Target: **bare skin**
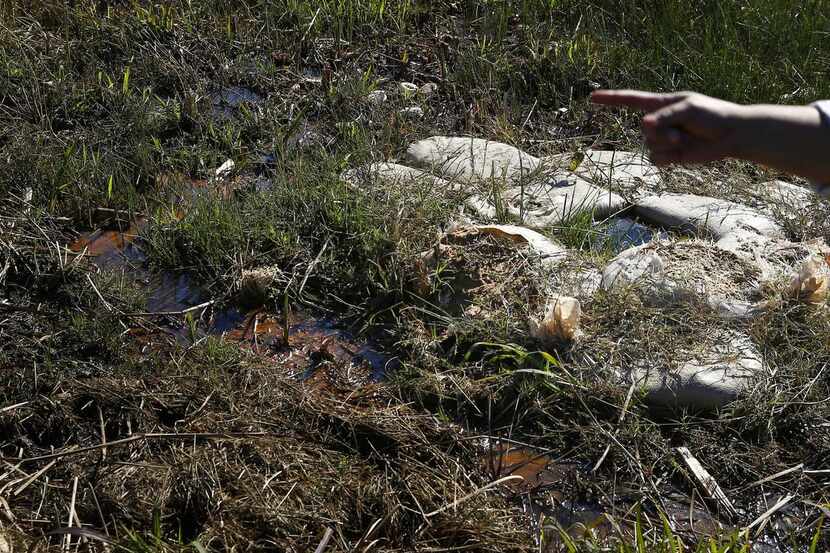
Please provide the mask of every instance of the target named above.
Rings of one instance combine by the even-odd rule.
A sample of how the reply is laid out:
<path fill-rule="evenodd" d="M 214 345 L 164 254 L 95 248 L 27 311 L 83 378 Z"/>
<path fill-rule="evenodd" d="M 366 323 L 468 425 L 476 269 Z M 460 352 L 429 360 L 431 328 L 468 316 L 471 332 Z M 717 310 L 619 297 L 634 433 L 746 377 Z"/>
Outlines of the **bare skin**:
<path fill-rule="evenodd" d="M 811 106 L 741 105 L 691 92 L 663 94 L 632 90 L 597 90 L 592 95 L 592 100 L 598 104 L 627 107 L 647 112 L 642 121 L 643 132 L 654 163 L 660 165 L 679 163 L 702 163 L 728 158 L 739 158 L 759 163 L 819 182 L 830 182 L 830 130 L 823 125 L 818 110 Z"/>

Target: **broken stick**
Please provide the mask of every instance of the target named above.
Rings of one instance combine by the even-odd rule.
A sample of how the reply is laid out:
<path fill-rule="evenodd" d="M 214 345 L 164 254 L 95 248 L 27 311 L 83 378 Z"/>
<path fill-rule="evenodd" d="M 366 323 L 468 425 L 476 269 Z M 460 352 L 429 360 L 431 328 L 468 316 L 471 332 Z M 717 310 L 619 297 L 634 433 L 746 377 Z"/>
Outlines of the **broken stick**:
<path fill-rule="evenodd" d="M 726 513 L 731 520 L 737 520 L 738 514 L 731 502 L 712 476 L 691 453 L 687 447 L 678 447 L 676 450 L 693 476 L 704 497 L 715 503 L 720 511 Z"/>

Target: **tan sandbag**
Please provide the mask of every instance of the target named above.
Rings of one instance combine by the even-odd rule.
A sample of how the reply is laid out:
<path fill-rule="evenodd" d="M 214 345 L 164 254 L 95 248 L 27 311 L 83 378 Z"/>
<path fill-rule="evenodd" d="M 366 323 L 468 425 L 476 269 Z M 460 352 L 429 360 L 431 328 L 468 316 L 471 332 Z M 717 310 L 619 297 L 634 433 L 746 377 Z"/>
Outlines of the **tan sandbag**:
<path fill-rule="evenodd" d="M 283 276 L 283 271 L 276 265 L 243 270 L 238 285 L 239 291 L 238 298 L 241 304 L 250 306 L 261 305 L 266 299 L 270 290 L 279 279 Z"/>
<path fill-rule="evenodd" d="M 566 257 L 567 249 L 560 245 L 555 243 L 540 233 L 524 227 L 513 225 L 473 225 L 469 226 L 460 226 L 450 231 L 442 238 L 442 242 L 455 242 L 484 234 L 516 244 L 529 246 L 531 250 L 538 254 L 544 263 L 560 261 Z"/>
<path fill-rule="evenodd" d="M 541 321 L 535 320 L 530 321 L 530 330 L 531 336 L 539 340 L 544 344 L 553 344 L 564 341 L 571 341 L 578 337 L 580 330 L 581 308 L 580 302 L 575 298 L 567 296 L 553 296 L 546 304 L 544 317 Z"/>
<path fill-rule="evenodd" d="M 819 304 L 826 301 L 830 290 L 830 254 L 812 256 L 806 260 L 792 278 L 785 292 L 785 296 L 811 304 Z"/>
<path fill-rule="evenodd" d="M 549 166 L 540 159 L 510 145 L 478 138 L 434 136 L 409 145 L 405 155 L 408 164 L 432 173 L 450 182 L 459 184 L 468 197 L 466 204 L 482 219 L 500 218 L 500 212 L 521 221 L 523 225 L 543 230 L 553 225 L 560 225 L 580 213 L 599 216 L 615 213 L 626 206 L 625 200 L 615 192 L 593 184 L 564 168 Z M 494 185 L 498 186 L 499 194 L 494 194 Z"/>

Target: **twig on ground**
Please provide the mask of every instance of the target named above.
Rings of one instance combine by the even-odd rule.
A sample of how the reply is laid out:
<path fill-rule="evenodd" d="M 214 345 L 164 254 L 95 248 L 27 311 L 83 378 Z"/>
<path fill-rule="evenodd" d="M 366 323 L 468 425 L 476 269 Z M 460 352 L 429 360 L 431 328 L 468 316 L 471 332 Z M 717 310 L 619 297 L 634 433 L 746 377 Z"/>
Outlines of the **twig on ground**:
<path fill-rule="evenodd" d="M 710 500 L 715 502 L 719 508 L 729 516 L 731 520 L 737 520 L 738 514 L 731 502 L 715 480 L 686 447 L 678 447 L 677 451 L 680 456 L 695 479 L 705 497 Z"/>
<path fill-rule="evenodd" d="M 297 484 L 296 481 L 292 486 L 277 505 L 275 509 L 276 510 L 278 510 L 287 499 L 293 491 Z"/>
<path fill-rule="evenodd" d="M 755 533 L 755 537 L 759 535 L 770 518 L 774 514 L 788 504 L 795 496 L 790 493 L 783 497 L 775 504 L 743 529 L 745 533 L 757 526 L 759 526 Z"/>
<path fill-rule="evenodd" d="M 302 37 L 300 41 L 301 43 L 304 42 L 308 34 L 316 21 L 317 18 L 322 8 L 318 8 L 315 14 L 311 20 L 308 27 Z"/>
<path fill-rule="evenodd" d="M 492 488 L 504 483 L 511 481 L 519 480 L 523 481 L 524 477 L 517 475 L 512 475 L 501 478 L 490 483 L 438 509 L 424 515 L 426 518 L 430 518 L 446 510 L 453 508 L 478 495 Z"/>
<path fill-rule="evenodd" d="M 315 550 L 315 553 L 323 553 L 327 546 L 334 532 L 331 528 L 327 527 L 324 535 L 321 541 Z"/>
<path fill-rule="evenodd" d="M 58 459 L 55 459 L 49 463 L 45 466 L 36 472 L 31 476 L 22 484 L 14 491 L 12 495 L 16 496 L 23 492 L 27 487 L 41 476 L 57 463 Z"/>
<path fill-rule="evenodd" d="M 632 381 L 622 408 L 620 416 L 618 420 L 618 427 L 615 432 L 615 436 L 619 431 L 619 429 L 624 420 L 637 383 Z M 609 442 L 599 459 L 593 468 L 591 472 L 596 472 L 602 464 L 610 451 L 612 444 Z"/>
<path fill-rule="evenodd" d="M 106 433 L 105 423 L 103 417 L 103 413 L 99 405 L 96 411 L 98 411 L 101 439 L 102 444 L 105 444 L 107 442 Z M 102 461 L 106 460 L 107 452 L 106 447 L 102 447 L 102 455 L 101 457 Z"/>
<path fill-rule="evenodd" d="M 777 479 L 781 477 L 803 469 L 805 464 L 801 463 L 795 466 L 781 471 L 772 475 L 759 480 L 755 482 L 749 484 L 742 488 L 742 491 L 744 491 L 763 484 Z M 804 471 L 805 473 L 808 471 Z"/>
<path fill-rule="evenodd" d="M 106 301 L 94 283 L 89 273 L 87 273 L 86 277 L 91 286 L 93 290 L 101 301 L 107 311 L 111 312 L 115 309 Z"/>
<path fill-rule="evenodd" d="M 206 308 L 216 303 L 215 300 L 210 300 L 194 306 L 189 307 L 185 309 L 177 311 L 142 312 L 128 313 L 124 314 L 125 317 L 142 317 L 165 316 L 180 316 L 204 308 Z"/>
<path fill-rule="evenodd" d="M 77 495 L 78 478 L 77 476 L 74 478 L 73 485 L 70 506 L 69 514 L 67 522 L 67 527 L 73 527 L 73 521 L 75 518 L 75 507 Z M 68 550 L 71 542 L 71 534 L 66 534 L 64 544 L 63 550 Z"/>
<path fill-rule="evenodd" d="M 321 249 L 315 258 L 309 265 L 306 271 L 303 279 L 299 288 L 297 296 L 300 298 L 302 297 L 303 290 L 310 275 L 316 266 L 319 262 L 323 254 L 326 250 L 330 242 L 331 241 L 327 238 L 323 245 Z"/>
<path fill-rule="evenodd" d="M 26 405 L 30 402 L 28 401 L 23 401 L 25 402 L 21 402 L 4 407 L 0 408 L 0 413 L 4 413 Z"/>
<path fill-rule="evenodd" d="M 391 516 L 393 514 L 397 512 L 397 509 L 395 509 L 382 518 L 377 519 L 369 528 L 366 532 L 358 541 L 354 546 L 353 550 L 358 550 L 361 545 L 371 539 L 374 534 Z"/>

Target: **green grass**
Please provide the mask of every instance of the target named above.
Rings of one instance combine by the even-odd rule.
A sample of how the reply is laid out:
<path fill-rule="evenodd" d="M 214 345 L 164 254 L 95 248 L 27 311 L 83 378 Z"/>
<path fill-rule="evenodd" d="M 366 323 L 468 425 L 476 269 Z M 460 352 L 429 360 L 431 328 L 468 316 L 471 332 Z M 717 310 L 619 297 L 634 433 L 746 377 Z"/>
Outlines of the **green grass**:
<path fill-rule="evenodd" d="M 45 204 L 78 215 L 91 205 L 128 205 L 138 203 L 159 172 L 173 170 L 201 176 L 228 157 L 243 161 L 259 149 L 275 148 L 288 122 L 280 97 L 266 103 L 263 114 L 219 126 L 206 118 L 205 95 L 226 84 L 242 84 L 262 93 L 287 80 L 287 69 L 302 70 L 304 65 L 332 65 L 338 70 L 355 64 L 336 57 L 358 44 L 369 52 L 391 51 L 392 59 L 371 55 L 357 62 L 360 73 L 384 76 L 388 72 L 412 71 L 421 65 L 440 71 L 434 78 L 446 78 L 450 103 L 477 104 L 482 115 L 497 105 L 514 124 L 533 105 L 552 109 L 575 104 L 569 118 L 575 122 L 583 117 L 585 96 L 592 86 L 633 86 L 660 90 L 693 89 L 745 102 L 803 102 L 830 95 L 827 76 L 828 54 L 820 47 L 830 28 L 830 18 L 820 3 L 755 1 L 730 2 L 523 2 L 467 2 L 454 4 L 411 2 L 308 3 L 304 2 L 246 3 L 234 10 L 206 3 L 198 6 L 175 3 L 166 8 L 133 5 L 99 8 L 84 2 L 74 10 L 54 4 L 27 12 L 10 4 L 2 17 L 7 28 L 0 57 L 0 90 L 4 98 L 4 151 L 14 160 L 5 180 L 18 186 L 35 185 Z M 468 32 L 442 45 L 429 36 L 456 20 L 467 20 Z M 348 110 L 349 100 L 335 81 L 328 114 L 339 120 Z M 318 49 L 314 42 L 322 36 L 349 42 L 349 46 Z M 289 55 L 287 68 L 276 63 L 272 53 Z M 311 112 L 310 98 L 298 98 L 298 109 Z M 488 134 L 488 116 L 472 127 Z M 428 50 L 415 48 L 418 40 L 428 41 Z M 379 29 L 395 29 L 395 36 L 387 37 Z"/>
<path fill-rule="evenodd" d="M 454 216 L 461 199 L 418 184 L 359 190 L 340 180 L 342 171 L 370 162 L 400 158 L 409 143 L 434 134 L 479 136 L 500 140 L 540 156 L 600 147 L 641 148 L 636 114 L 591 108 L 586 98 L 595 86 L 695 90 L 738 101 L 802 103 L 830 96 L 830 12 L 823 1 L 484 0 L 149 2 L 0 4 L 0 367 L 10 375 L 0 389 L 0 407 L 26 403 L 0 415 L 0 451 L 9 458 L 4 477 L 22 478 L 12 457 L 94 445 L 140 433 L 269 432 L 280 439 L 151 441 L 65 459 L 8 502 L 25 539 L 66 525 L 74 477 L 80 481 L 76 500 L 83 525 L 107 532 L 123 551 L 195 551 L 256 547 L 313 551 L 327 526 L 338 527 L 332 550 L 372 544 L 391 550 L 461 547 L 494 551 L 531 549 L 533 539 L 518 507 L 525 495 L 500 488 L 426 521 L 424 515 L 490 482 L 471 434 L 507 436 L 565 459 L 594 463 L 614 443 L 598 470 L 577 472 L 559 486 L 566 499 L 603 503 L 629 529 L 611 545 L 599 537 L 563 543 L 568 551 L 742 551 L 746 540 L 726 529 L 710 541 L 665 527 L 659 515 L 668 492 L 691 492 L 688 476 L 671 453 L 674 446 L 687 444 L 748 514 L 790 486 L 809 503 L 827 505 L 826 480 L 809 474 L 747 490 L 745 485 L 798 464 L 826 471 L 830 344 L 827 311 L 777 301 L 766 315 L 745 324 L 778 376 L 720 414 L 653 416 L 641 399 L 613 383 L 613 373 L 635 361 L 660 362 L 724 324 L 694 309 L 650 309 L 627 295 L 601 294 L 582 307 L 588 340 L 543 353 L 526 328 L 544 284 L 520 255 L 485 242 L 430 274 L 430 293 L 416 293 L 417 261 Z M 185 272 L 221 305 L 232 303 L 244 270 L 276 266 L 282 272 L 264 307 L 275 317 L 312 309 L 349 321 L 398 353 L 403 366 L 376 395 L 310 396 L 276 364 L 221 338 L 202 336 L 208 322 L 198 314 L 143 318 L 145 288 L 115 272 L 98 272 L 68 256 L 63 246 L 84 231 L 117 224 L 116 217 L 147 216 L 140 244 L 153 271 Z M 701 184 L 667 174 L 667 187 L 745 200 L 749 187 L 776 174 L 736 162 L 707 168 Z M 548 231 L 557 241 L 580 251 L 573 265 L 599 267 L 611 252 L 593 252 L 598 223 L 583 215 Z M 792 551 L 821 550 L 828 540 L 804 504 L 802 525 L 779 537 Z M 826 208 L 788 218 L 787 229 L 797 239 L 828 235 Z M 485 311 L 485 319 L 441 304 L 440 293 L 476 280 L 494 287 L 470 294 L 468 305 Z M 263 99 L 217 117 L 214 96 L 229 87 L 244 87 Z M 434 97 L 405 100 L 394 93 L 400 80 L 439 85 Z M 236 162 L 229 194 L 211 179 L 226 159 Z M 390 92 L 387 103 L 370 107 L 364 97 L 375 88 Z M 405 120 L 398 111 L 415 103 L 424 109 L 424 119 Z M 552 541 L 560 531 L 548 524 L 543 534 Z M 28 476 L 45 465 L 20 466 Z M 326 360 L 326 349 L 306 353 Z"/>

